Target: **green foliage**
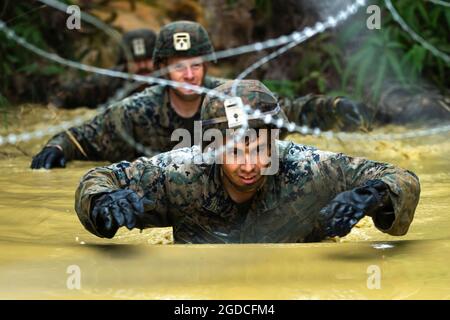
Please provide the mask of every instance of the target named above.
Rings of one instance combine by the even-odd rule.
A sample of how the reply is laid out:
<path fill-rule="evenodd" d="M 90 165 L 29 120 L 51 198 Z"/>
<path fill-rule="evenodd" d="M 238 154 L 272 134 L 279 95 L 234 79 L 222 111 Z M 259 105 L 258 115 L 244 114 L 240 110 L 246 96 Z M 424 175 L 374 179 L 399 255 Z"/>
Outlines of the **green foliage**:
<path fill-rule="evenodd" d="M 17 77 L 27 78 L 31 81 L 42 83 L 45 77 L 57 75 L 63 72 L 64 68 L 51 62 L 40 58 L 35 54 L 25 49 L 6 37 L 4 33 L 0 32 L 0 75 L 0 90 L 4 96 L 12 97 L 16 94 L 16 90 L 14 82 Z M 6 22 L 7 27 L 14 30 L 17 35 L 24 38 L 32 44 L 46 51 L 54 51 L 49 43 L 49 39 L 52 40 L 56 39 L 54 27 L 51 26 L 51 22 L 43 19 L 41 14 L 44 9 L 51 10 L 37 3 L 19 0 L 15 3 L 7 2 L 2 10 L 2 15 L 1 19 Z M 62 43 L 60 46 L 63 51 L 57 53 L 62 54 L 68 57 L 72 57 L 73 47 L 68 43 Z M 59 37 L 56 41 L 61 41 Z M 69 1 L 63 1 L 69 3 Z"/>
<path fill-rule="evenodd" d="M 295 88 L 297 95 L 313 92 L 318 93 L 326 93 L 333 87 L 332 80 L 336 73 L 343 73 L 343 53 L 340 47 L 330 42 L 330 33 L 323 33 L 311 39 L 303 46 L 296 48 L 295 52 L 298 62 L 296 66 L 296 73 L 300 76 L 295 81 L 293 88 Z"/>
<path fill-rule="evenodd" d="M 344 67 L 341 80 L 343 90 L 354 87 L 354 93 L 358 98 L 362 98 L 364 91 L 370 89 L 371 97 L 375 102 L 380 98 L 383 82 L 389 79 L 400 83 L 406 87 L 415 85 L 420 79 L 424 78 L 430 81 L 443 91 L 447 90 L 450 86 L 448 74 L 449 66 L 440 58 L 435 56 L 417 42 L 406 32 L 397 23 L 386 8 L 383 9 L 381 30 L 366 30 L 365 20 L 357 19 L 344 26 L 339 38 L 342 47 L 355 45 L 357 39 L 357 49 L 352 51 L 348 57 L 343 63 Z M 450 27 L 450 16 L 448 8 L 423 1 L 398 0 L 393 4 L 400 15 L 413 30 L 428 42 L 441 51 L 450 54 L 450 45 L 448 41 L 448 31 Z M 384 1 L 377 3 L 383 8 Z"/>
<path fill-rule="evenodd" d="M 263 80 L 262 82 L 272 91 L 278 93 L 280 96 L 285 97 L 293 98 L 295 97 L 299 87 L 298 82 L 287 80 Z"/>
<path fill-rule="evenodd" d="M 373 96 L 376 100 L 380 95 L 382 83 L 386 76 L 386 72 L 388 69 L 393 71 L 398 80 L 405 84 L 406 76 L 401 67 L 398 58 L 401 46 L 397 41 L 391 40 L 390 33 L 393 29 L 388 27 L 382 30 L 374 36 L 368 38 L 366 43 L 349 58 L 342 77 L 343 84 L 344 88 L 349 86 L 350 78 L 355 86 L 356 95 L 361 97 L 366 86 L 370 84 L 373 91 Z"/>
<path fill-rule="evenodd" d="M 9 103 L 6 97 L 4 97 L 0 92 L 0 108 L 2 109 L 6 108 L 9 104 Z"/>
<path fill-rule="evenodd" d="M 294 49 L 298 62 L 296 67 L 298 76 L 292 83 L 288 81 L 281 81 L 276 84 L 268 83 L 276 87 L 277 92 L 283 92 L 288 95 L 300 95 L 312 92 L 333 95 L 345 95 L 357 100 L 369 98 L 376 104 L 387 82 L 390 81 L 402 84 L 406 88 L 413 87 L 424 79 L 437 87 L 444 92 L 448 92 L 450 86 L 449 65 L 418 43 L 394 20 L 389 11 L 384 5 L 384 1 L 380 0 L 372 4 L 378 4 L 382 10 L 380 30 L 369 30 L 366 25 L 368 15 L 364 8 L 356 15 L 351 17 L 347 22 L 331 32 L 326 32 L 310 39 L 302 45 Z M 450 30 L 450 10 L 446 7 L 423 1 L 398 0 L 393 2 L 400 15 L 412 29 L 429 43 L 441 51 L 450 54 L 450 44 L 448 40 L 448 30 Z"/>
<path fill-rule="evenodd" d="M 0 33 L 0 51 L 2 54 L 2 60 L 0 66 L 0 82 L 2 86 L 0 90 L 5 91 L 8 84 L 8 79 L 16 72 L 15 67 L 22 62 L 30 62 L 29 54 L 23 49 L 19 50 L 14 42 L 6 38 L 5 34 Z M 15 31 L 27 37 L 33 38 L 37 45 L 43 45 L 43 40 L 38 31 L 30 26 L 25 26 L 23 22 L 21 21 L 15 24 Z M 23 16 L 27 8 L 19 6 L 15 8 L 14 14 L 17 16 Z"/>
<path fill-rule="evenodd" d="M 3 127 L 7 129 L 8 124 L 7 117 L 7 107 L 9 106 L 9 102 L 0 92 L 0 116 L 2 120 L 3 126 Z"/>
<path fill-rule="evenodd" d="M 273 11 L 272 4 L 272 0 L 255 0 L 255 7 L 266 19 L 270 19 L 272 17 Z"/>

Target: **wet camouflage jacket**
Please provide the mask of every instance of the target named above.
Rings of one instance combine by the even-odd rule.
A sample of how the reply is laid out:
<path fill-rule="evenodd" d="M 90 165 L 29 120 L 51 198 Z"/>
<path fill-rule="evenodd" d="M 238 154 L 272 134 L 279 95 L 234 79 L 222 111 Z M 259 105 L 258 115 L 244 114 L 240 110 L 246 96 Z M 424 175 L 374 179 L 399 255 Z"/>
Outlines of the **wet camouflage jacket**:
<path fill-rule="evenodd" d="M 125 92 L 121 94 L 124 97 L 143 90 L 149 85 L 130 81 L 124 79 L 95 74 L 69 83 L 64 84 L 59 88 L 50 96 L 49 101 L 57 107 L 68 108 L 84 107 L 95 108 L 102 104 L 107 102 L 111 98 L 118 94 L 121 89 Z M 112 70 L 117 71 L 126 72 L 126 67 L 117 67 Z"/>
<path fill-rule="evenodd" d="M 78 127 L 69 128 L 69 131 L 81 146 L 89 160 L 107 160 L 113 162 L 124 160 L 133 160 L 142 155 L 153 155 L 170 150 L 179 142 L 171 142 L 170 138 L 174 130 L 178 128 L 185 128 L 193 131 L 193 122 L 200 119 L 200 110 L 192 117 L 188 119 L 178 115 L 170 105 L 166 87 L 156 85 L 112 105 L 91 120 Z M 50 140 L 46 145 L 60 145 L 67 160 L 76 159 L 87 160 L 66 133 L 60 133 Z M 224 82 L 224 80 L 210 77 L 205 77 L 204 87 L 211 89 L 216 87 Z M 136 146 L 135 141 L 141 145 Z"/>
<path fill-rule="evenodd" d="M 160 86 L 154 86 L 134 95 L 111 106 L 91 120 L 78 127 L 74 127 L 69 129 L 72 136 L 81 146 L 87 157 L 82 154 L 66 133 L 61 133 L 50 139 L 47 145 L 58 145 L 62 147 L 66 160 L 107 160 L 113 162 L 124 160 L 133 160 L 142 155 L 150 156 L 163 152 L 171 150 L 177 143 L 169 141 L 174 129 L 183 128 L 193 131 L 193 121 L 199 120 L 200 110 L 191 118 L 185 119 L 180 116 L 171 108 L 166 89 Z M 336 99 L 318 95 L 308 95 L 303 97 L 292 100 L 285 98 L 281 99 L 280 103 L 289 120 L 304 125 L 321 128 L 323 130 L 355 130 L 366 125 L 367 116 L 361 107 L 357 117 L 347 117 L 349 111 L 336 108 Z M 206 77 L 204 86 L 211 89 L 216 87 L 226 80 Z M 138 142 L 141 146 L 136 146 L 134 141 Z"/>
<path fill-rule="evenodd" d="M 238 208 L 221 185 L 220 170 L 217 164 L 189 164 L 184 160 L 193 158 L 199 151 L 198 147 L 180 149 L 161 154 L 152 158 L 141 158 L 132 163 L 124 162 L 90 170 L 82 179 L 76 193 L 75 207 L 80 220 L 88 231 L 103 237 L 90 217 L 90 213 L 93 197 L 119 189 L 132 189 L 153 203 L 146 206 L 142 227 L 173 227 L 174 239 L 176 243 L 229 243 L 270 242 L 277 243 L 319 241 L 316 235 L 321 233 L 317 226 L 318 212 L 325 206 L 339 193 L 361 185 L 371 179 L 380 179 L 388 185 L 395 214 L 395 220 L 389 229 L 382 229 L 374 217 L 374 224 L 383 232 L 393 235 L 405 235 L 412 221 L 419 198 L 420 190 L 419 179 L 411 172 L 391 165 L 329 152 L 319 151 L 313 148 L 286 141 L 277 141 L 280 161 L 279 171 L 277 175 L 268 176 L 265 184 L 254 197 L 248 213 L 244 216 L 240 216 Z"/>
<path fill-rule="evenodd" d="M 309 94 L 295 99 L 284 98 L 280 98 L 280 104 L 288 119 L 300 125 L 304 125 L 313 128 L 319 128 L 324 131 L 332 130 L 337 131 L 354 131 L 361 130 L 366 131 L 370 129 L 371 115 L 371 110 L 364 104 L 351 101 L 343 97 L 329 97 L 322 95 Z"/>

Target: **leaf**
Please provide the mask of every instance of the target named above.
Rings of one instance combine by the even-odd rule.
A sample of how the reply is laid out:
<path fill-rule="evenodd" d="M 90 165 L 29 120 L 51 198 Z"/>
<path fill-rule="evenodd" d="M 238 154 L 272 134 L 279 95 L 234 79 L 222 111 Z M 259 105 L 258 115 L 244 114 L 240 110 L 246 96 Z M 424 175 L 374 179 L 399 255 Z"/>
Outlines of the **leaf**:
<path fill-rule="evenodd" d="M 50 75 L 57 75 L 62 73 L 63 71 L 64 73 L 64 68 L 57 65 L 50 65 L 43 68 L 42 67 L 41 74 L 49 76 Z"/>
<path fill-rule="evenodd" d="M 326 84 L 327 84 L 326 80 L 323 76 L 319 76 L 317 80 L 317 85 L 319 89 L 320 94 L 321 93 L 325 93 L 326 91 Z"/>
<path fill-rule="evenodd" d="M 388 61 L 386 56 L 382 56 L 376 76 L 373 88 L 373 95 L 375 100 L 377 101 L 379 100 L 382 84 L 385 77 L 387 62 Z"/>
<path fill-rule="evenodd" d="M 349 24 L 346 24 L 344 28 L 343 26 L 338 34 L 338 38 L 340 42 L 345 43 L 354 39 L 360 34 L 362 30 L 360 20 Z"/>
<path fill-rule="evenodd" d="M 443 11 L 438 9 L 437 11 L 436 8 L 434 8 L 431 13 L 430 16 L 431 23 L 430 23 L 433 29 L 434 29 L 438 26 L 439 22 L 439 19 L 442 15 Z"/>
<path fill-rule="evenodd" d="M 415 7 L 414 3 L 410 3 L 412 4 L 406 8 L 404 16 L 402 17 L 405 21 L 413 30 L 417 29 L 416 21 L 415 16 L 416 16 L 415 12 L 416 7 Z M 401 15 L 401 11 L 399 11 L 400 16 Z"/>
<path fill-rule="evenodd" d="M 384 38 L 382 33 L 381 36 L 379 35 L 369 38 L 368 43 L 369 44 L 375 47 L 383 47 L 385 39 Z"/>
<path fill-rule="evenodd" d="M 425 7 L 424 3 L 420 1 L 416 1 L 418 10 L 423 18 L 425 20 L 427 24 L 430 24 L 430 18 Z"/>
<path fill-rule="evenodd" d="M 369 46 L 365 46 L 360 50 L 358 51 L 349 58 L 348 62 L 343 75 L 343 82 L 344 88 L 348 83 L 348 79 L 350 75 L 354 73 L 356 68 L 359 63 L 373 51 L 371 47 Z"/>
<path fill-rule="evenodd" d="M 405 49 L 405 46 L 402 44 L 398 42 L 389 42 L 386 46 L 387 48 L 392 49 Z"/>
<path fill-rule="evenodd" d="M 399 80 L 404 84 L 406 83 L 405 78 L 403 73 L 401 60 L 396 53 L 392 51 L 388 51 L 386 54 L 387 60 L 389 63 L 389 65 L 392 69 Z"/>
<path fill-rule="evenodd" d="M 407 52 L 404 56 L 402 60 L 402 65 L 404 69 L 410 70 L 411 74 L 411 76 L 416 77 L 420 74 L 423 68 L 425 58 L 427 53 L 426 49 L 421 46 L 416 44 L 412 48 L 412 49 Z"/>
<path fill-rule="evenodd" d="M 364 86 L 369 77 L 368 76 L 369 67 L 373 65 L 374 65 L 374 61 L 375 50 L 370 50 L 367 55 L 360 65 L 359 65 L 357 70 L 356 85 L 356 93 L 358 96 L 362 96 L 363 92 Z"/>
<path fill-rule="evenodd" d="M 294 98 L 296 94 L 296 85 L 293 81 L 285 80 L 264 80 L 263 82 L 270 90 L 275 92 L 279 94 L 281 96 L 287 97 Z"/>

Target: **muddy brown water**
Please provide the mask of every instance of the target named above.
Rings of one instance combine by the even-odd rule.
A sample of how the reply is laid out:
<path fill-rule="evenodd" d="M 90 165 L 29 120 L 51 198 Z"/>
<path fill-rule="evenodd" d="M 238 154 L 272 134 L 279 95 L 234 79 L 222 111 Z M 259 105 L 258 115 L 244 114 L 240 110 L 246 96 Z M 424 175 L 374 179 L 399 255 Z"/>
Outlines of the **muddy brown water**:
<path fill-rule="evenodd" d="M 35 141 L 15 147 L 9 146 L 0 147 L 0 278 L 0 298 L 31 298 L 54 299 L 58 298 L 93 299 L 114 298 L 187 299 L 411 299 L 425 298 L 450 299 L 450 220 L 449 216 L 450 200 L 450 133 L 400 141 L 350 142 L 309 137 L 291 136 L 294 140 L 326 149 L 393 163 L 415 171 L 420 178 L 422 189 L 421 199 L 413 222 L 407 236 L 393 237 L 377 231 L 370 220 L 362 220 L 349 236 L 334 242 L 306 244 L 224 245 L 172 245 L 171 229 L 149 229 L 142 232 L 121 230 L 114 240 L 104 240 L 91 235 L 80 224 L 74 210 L 74 192 L 80 178 L 88 169 L 105 163 L 76 161 L 70 163 L 66 169 L 33 171 L 29 169 L 30 155 L 38 151 L 44 141 Z M 27 110 L 21 117 L 22 123 L 39 122 L 26 128 L 33 129 L 90 111 L 77 111 L 30 118 L 34 111 Z M 389 127 L 375 132 L 402 132 L 405 128 Z M 14 132 L 24 131 L 12 123 L 8 130 Z M 80 288 L 76 287 L 75 275 L 79 275 Z"/>

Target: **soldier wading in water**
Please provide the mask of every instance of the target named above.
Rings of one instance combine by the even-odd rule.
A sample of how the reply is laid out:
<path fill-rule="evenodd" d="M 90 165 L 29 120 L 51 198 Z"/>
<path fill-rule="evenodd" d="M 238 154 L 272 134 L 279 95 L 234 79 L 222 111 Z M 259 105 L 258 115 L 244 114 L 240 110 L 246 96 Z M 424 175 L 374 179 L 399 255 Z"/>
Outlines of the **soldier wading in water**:
<path fill-rule="evenodd" d="M 173 226 L 174 243 L 250 243 L 265 242 L 278 243 L 319 241 L 328 237 L 347 235 L 355 224 L 366 215 L 371 217 L 375 226 L 382 232 L 397 236 L 406 234 L 411 223 L 419 200 L 420 190 L 419 180 L 415 174 L 390 164 L 323 151 L 311 147 L 274 139 L 275 128 L 262 121 L 269 114 L 275 119 L 285 117 L 274 95 L 260 82 L 252 80 L 243 80 L 238 85 L 236 94 L 242 104 L 261 111 L 260 117 L 250 116 L 248 130 L 253 129 L 259 134 L 255 139 L 239 139 L 232 149 L 217 161 L 198 163 L 194 159 L 203 153 L 199 146 L 170 151 L 151 158 L 141 158 L 131 163 L 125 161 L 115 164 L 90 170 L 82 179 L 76 193 L 75 206 L 79 219 L 88 231 L 100 237 L 112 238 L 120 227 L 125 226 L 129 229 Z M 236 98 L 224 101 L 216 97 L 207 96 L 203 103 L 201 113 L 204 131 L 213 128 L 222 132 L 226 143 L 230 141 L 224 131 L 229 129 L 237 130 L 242 122 L 235 118 L 236 112 L 229 112 L 224 109 L 236 107 Z M 215 89 L 230 97 L 232 81 Z M 277 172 L 266 172 L 271 165 L 267 159 L 278 161 Z M 261 135 L 262 129 L 269 129 L 270 134 Z M 256 151 L 258 155 L 256 162 L 250 155 Z"/>
<path fill-rule="evenodd" d="M 122 160 L 133 160 L 142 155 L 153 155 L 170 150 L 178 143 L 170 139 L 172 132 L 179 128 L 187 129 L 192 135 L 195 121 L 200 119 L 200 107 L 204 98 L 203 94 L 184 88 L 175 88 L 156 85 L 112 105 L 100 114 L 80 126 L 71 128 L 54 136 L 38 154 L 34 156 L 31 165 L 31 169 L 65 167 L 67 160 L 104 160 L 115 162 Z M 186 21 L 180 21 L 166 24 L 158 34 L 153 55 L 153 62 L 156 69 L 164 68 L 170 66 L 167 79 L 190 85 L 202 86 L 212 90 L 226 80 L 207 76 L 208 63 L 202 60 L 200 56 L 213 54 L 214 50 L 206 30 L 197 23 Z M 366 105 L 341 97 L 332 98 L 319 95 L 310 94 L 293 100 L 282 98 L 280 104 L 289 120 L 301 125 L 319 128 L 323 130 L 341 130 L 346 131 L 365 130 L 368 126 L 370 116 Z M 142 147 L 146 148 L 145 153 Z"/>
<path fill-rule="evenodd" d="M 50 105 L 60 108 L 75 108 L 85 106 L 91 108 L 96 108 L 101 104 L 105 103 L 112 98 L 120 99 L 143 90 L 152 84 L 139 82 L 130 82 L 122 78 L 114 78 L 104 75 L 94 74 L 82 79 L 79 79 L 65 83 L 52 94 L 49 98 Z M 116 71 L 142 75 L 147 75 L 153 72 L 153 65 L 152 56 L 154 49 L 156 39 L 156 35 L 152 30 L 146 29 L 137 29 L 125 33 L 122 38 L 119 55 L 116 65 L 112 70 Z M 127 57 L 126 50 L 130 56 Z"/>

